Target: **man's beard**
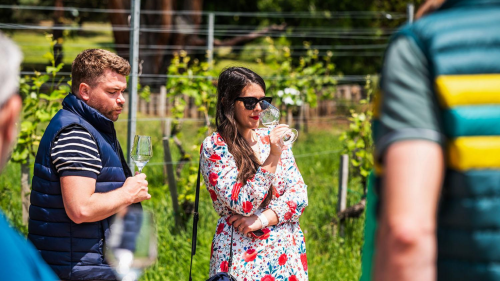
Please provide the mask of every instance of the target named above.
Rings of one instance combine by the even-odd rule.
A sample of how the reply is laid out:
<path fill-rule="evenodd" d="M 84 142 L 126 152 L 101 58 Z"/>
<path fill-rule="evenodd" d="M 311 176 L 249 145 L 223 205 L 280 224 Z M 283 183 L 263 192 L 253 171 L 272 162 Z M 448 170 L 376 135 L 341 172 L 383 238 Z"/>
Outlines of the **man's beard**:
<path fill-rule="evenodd" d="M 102 106 L 102 104 L 98 103 L 93 104 L 92 99 L 90 99 L 87 104 L 91 107 L 95 109 L 104 116 L 114 122 L 118 120 L 118 116 L 115 118 L 113 113 L 118 110 L 123 110 L 123 107 L 115 107 L 111 110 L 108 109 Z"/>

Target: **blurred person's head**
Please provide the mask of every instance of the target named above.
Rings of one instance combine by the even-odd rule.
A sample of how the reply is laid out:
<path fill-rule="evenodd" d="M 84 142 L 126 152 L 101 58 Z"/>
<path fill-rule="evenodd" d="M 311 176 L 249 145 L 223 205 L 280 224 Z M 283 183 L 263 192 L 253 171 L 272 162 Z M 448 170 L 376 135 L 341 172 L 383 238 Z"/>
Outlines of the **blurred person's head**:
<path fill-rule="evenodd" d="M 18 47 L 9 39 L 0 33 L 0 60 L 2 63 L 2 67 L 0 67 L 0 170 L 2 170 L 9 157 L 13 143 L 17 135 L 17 125 L 16 125 L 22 106 L 22 101 L 18 93 L 20 69 L 20 65 L 22 61 L 22 54 Z"/>
<path fill-rule="evenodd" d="M 123 108 L 125 101 L 123 94 L 127 86 L 126 76 L 130 74 L 130 64 L 123 58 L 111 52 L 100 49 L 89 49 L 80 53 L 75 59 L 72 64 L 72 92 L 89 106 L 93 108 L 112 121 L 116 121 Z"/>
<path fill-rule="evenodd" d="M 257 74 L 249 69 L 242 67 L 231 67 L 224 70 L 219 76 L 217 88 L 218 98 L 217 102 L 216 123 L 217 131 L 227 145 L 229 151 L 234 157 L 239 170 L 238 178 L 241 182 L 245 182 L 254 176 L 260 164 L 260 162 L 255 155 L 253 150 L 242 135 L 249 130 L 256 129 L 259 127 L 259 116 L 262 111 L 260 102 L 247 102 L 237 99 L 246 97 L 259 99 L 265 97 L 266 86 L 264 80 Z M 266 198 L 271 199 L 272 195 Z M 268 204 L 265 200 L 264 205 Z"/>

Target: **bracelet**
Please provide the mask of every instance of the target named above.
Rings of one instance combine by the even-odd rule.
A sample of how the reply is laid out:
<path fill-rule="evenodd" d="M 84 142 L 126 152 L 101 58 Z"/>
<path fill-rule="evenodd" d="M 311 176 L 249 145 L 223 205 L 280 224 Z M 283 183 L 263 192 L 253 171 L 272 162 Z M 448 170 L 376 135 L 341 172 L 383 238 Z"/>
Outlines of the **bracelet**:
<path fill-rule="evenodd" d="M 262 226 L 262 228 L 263 228 L 267 227 L 269 224 L 269 222 L 266 216 L 259 210 L 259 211 L 255 213 L 261 222 Z"/>

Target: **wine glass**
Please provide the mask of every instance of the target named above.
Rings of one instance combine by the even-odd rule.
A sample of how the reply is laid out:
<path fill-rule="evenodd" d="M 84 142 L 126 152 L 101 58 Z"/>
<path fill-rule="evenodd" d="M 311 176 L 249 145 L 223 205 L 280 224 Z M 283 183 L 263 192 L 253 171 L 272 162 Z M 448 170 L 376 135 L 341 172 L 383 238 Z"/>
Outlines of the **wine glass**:
<path fill-rule="evenodd" d="M 136 281 L 141 275 L 144 269 L 150 266 L 156 261 L 157 255 L 157 241 L 156 230 L 152 214 L 138 205 L 132 205 L 116 214 L 110 226 L 110 234 L 107 240 L 105 250 L 105 258 L 113 269 L 117 278 L 123 281 Z"/>
<path fill-rule="evenodd" d="M 135 135 L 133 146 L 131 150 L 131 157 L 134 161 L 139 170 L 139 173 L 141 173 L 144 167 L 152 157 L 152 148 L 151 137 L 149 136 Z"/>
<path fill-rule="evenodd" d="M 269 128 L 273 128 L 279 124 L 280 117 L 280 113 L 279 109 L 275 107 L 267 101 L 262 101 L 262 108 L 266 108 L 260 113 L 260 119 L 263 125 Z M 298 130 L 290 128 L 281 136 L 285 145 L 288 145 L 292 143 L 297 139 L 298 135 Z"/>

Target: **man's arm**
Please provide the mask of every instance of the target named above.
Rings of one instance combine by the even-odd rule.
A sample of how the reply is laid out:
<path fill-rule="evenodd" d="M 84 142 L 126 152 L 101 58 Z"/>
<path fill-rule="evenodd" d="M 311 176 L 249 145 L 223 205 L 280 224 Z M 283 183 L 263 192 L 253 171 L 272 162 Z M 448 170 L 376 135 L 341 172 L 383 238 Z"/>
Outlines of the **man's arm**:
<path fill-rule="evenodd" d="M 67 176 L 61 177 L 61 187 L 64 206 L 68 217 L 77 224 L 88 222 L 93 222 L 102 220 L 110 216 L 115 214 L 120 210 L 134 203 L 140 202 L 152 198 L 148 193 L 148 185 L 145 174 L 139 174 L 133 177 L 129 177 L 121 188 L 105 193 L 95 193 L 96 180 L 88 177 L 72 176 Z"/>
<path fill-rule="evenodd" d="M 437 254 L 436 233 L 436 214 L 443 177 L 444 167 L 444 158 L 442 148 L 438 143 L 422 140 L 409 140 L 395 143 L 389 146 L 385 154 L 384 181 L 381 194 L 382 207 L 379 227 L 376 240 L 376 261 L 374 269 L 374 280 L 381 281 L 396 280 L 400 281 L 417 280 L 426 280 L 431 281 L 436 279 L 436 258 Z"/>

